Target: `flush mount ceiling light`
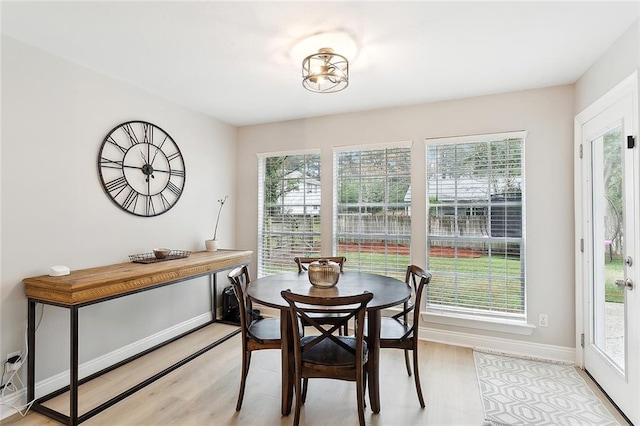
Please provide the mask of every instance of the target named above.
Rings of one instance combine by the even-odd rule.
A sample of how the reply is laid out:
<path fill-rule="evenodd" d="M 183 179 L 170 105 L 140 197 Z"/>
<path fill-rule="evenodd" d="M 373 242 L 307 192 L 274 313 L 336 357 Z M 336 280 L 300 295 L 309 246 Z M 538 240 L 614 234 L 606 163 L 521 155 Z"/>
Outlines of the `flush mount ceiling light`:
<path fill-rule="evenodd" d="M 349 64 L 347 59 L 343 56 L 334 52 L 332 48 L 321 48 L 318 52 L 308 56 L 303 60 L 302 67 L 303 87 L 313 92 L 322 93 L 331 93 L 340 91 L 346 88 L 349 82 Z"/>
<path fill-rule="evenodd" d="M 354 60 L 358 51 L 358 47 L 356 41 L 347 31 L 338 31 L 317 33 L 298 40 L 293 46 L 290 52 L 292 60 L 299 65 L 302 61 L 302 69 L 303 87 L 313 92 L 320 93 L 331 93 L 341 91 L 349 85 L 349 62 Z"/>

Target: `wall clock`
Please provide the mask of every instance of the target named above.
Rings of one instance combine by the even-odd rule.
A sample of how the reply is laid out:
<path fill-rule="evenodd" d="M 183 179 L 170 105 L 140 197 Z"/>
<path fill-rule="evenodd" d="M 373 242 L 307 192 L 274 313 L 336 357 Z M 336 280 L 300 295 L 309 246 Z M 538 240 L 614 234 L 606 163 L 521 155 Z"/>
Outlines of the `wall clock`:
<path fill-rule="evenodd" d="M 131 214 L 146 217 L 156 216 L 165 213 L 177 203 L 183 191 L 186 177 L 184 160 L 177 145 L 171 136 L 158 126 L 144 121 L 130 121 L 118 125 L 109 132 L 102 143 L 98 158 L 98 168 L 102 185 L 107 195 L 117 206 Z"/>

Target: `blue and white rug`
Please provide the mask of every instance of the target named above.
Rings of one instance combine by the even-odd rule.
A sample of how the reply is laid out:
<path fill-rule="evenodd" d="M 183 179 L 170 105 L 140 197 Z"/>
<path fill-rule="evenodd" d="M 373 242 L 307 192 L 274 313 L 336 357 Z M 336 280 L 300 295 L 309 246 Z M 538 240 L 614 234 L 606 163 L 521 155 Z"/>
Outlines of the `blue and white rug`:
<path fill-rule="evenodd" d="M 619 424 L 571 365 L 550 363 L 474 351 L 476 370 L 485 413 L 485 420 L 495 425 L 615 425 Z"/>

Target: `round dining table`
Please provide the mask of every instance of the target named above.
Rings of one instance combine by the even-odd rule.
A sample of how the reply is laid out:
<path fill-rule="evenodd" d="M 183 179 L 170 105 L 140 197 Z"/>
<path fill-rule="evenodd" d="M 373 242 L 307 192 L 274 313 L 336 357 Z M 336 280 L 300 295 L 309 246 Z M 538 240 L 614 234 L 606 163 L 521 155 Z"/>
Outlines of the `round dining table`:
<path fill-rule="evenodd" d="M 380 410 L 379 369 L 381 310 L 407 301 L 411 295 L 410 287 L 404 282 L 389 276 L 353 271 L 341 272 L 337 286 L 328 289 L 311 286 L 306 271 L 301 273 L 284 273 L 271 275 L 257 279 L 248 286 L 247 295 L 253 301 L 279 310 L 281 321 L 282 379 L 282 415 L 287 416 L 291 411 L 295 378 L 294 353 L 292 324 L 287 303 L 281 296 L 281 291 L 285 290 L 304 295 L 334 297 L 356 295 L 366 291 L 374 294 L 367 306 L 367 319 L 369 356 L 367 366 L 368 371 L 369 397 L 372 411 L 378 414 Z"/>

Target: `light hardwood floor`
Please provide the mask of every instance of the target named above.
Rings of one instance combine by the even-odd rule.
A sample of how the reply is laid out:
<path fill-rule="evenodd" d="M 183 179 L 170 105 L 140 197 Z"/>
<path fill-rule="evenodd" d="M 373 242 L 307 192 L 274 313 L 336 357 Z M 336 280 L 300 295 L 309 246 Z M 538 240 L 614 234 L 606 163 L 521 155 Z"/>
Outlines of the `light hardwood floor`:
<path fill-rule="evenodd" d="M 236 336 L 82 424 L 84 425 L 291 425 L 294 415 L 282 417 L 280 413 L 280 353 L 276 350 L 254 352 L 242 409 L 236 413 L 235 408 L 240 376 L 240 337 Z M 366 408 L 365 417 L 368 425 L 483 425 L 484 419 L 473 358 L 472 349 L 422 341 L 420 348 L 420 372 L 426 408 L 421 410 L 416 394 L 413 379 L 406 374 L 402 351 L 387 349 L 381 350 L 381 412 L 376 415 Z M 80 393 L 80 412 L 82 413 L 212 341 L 229 332 L 233 327 L 222 324 L 214 324 L 82 386 Z M 307 401 L 302 410 L 301 423 L 308 425 L 349 425 L 358 424 L 354 383 L 329 380 L 316 379 L 310 381 Z M 29 413 L 25 418 L 15 415 L 0 422 L 17 426 L 45 425 L 58 423 L 37 413 Z M 52 408 L 68 414 L 68 399 L 63 395 L 46 404 Z M 587 377 L 588 382 L 621 424 L 625 424 L 622 418 Z"/>

